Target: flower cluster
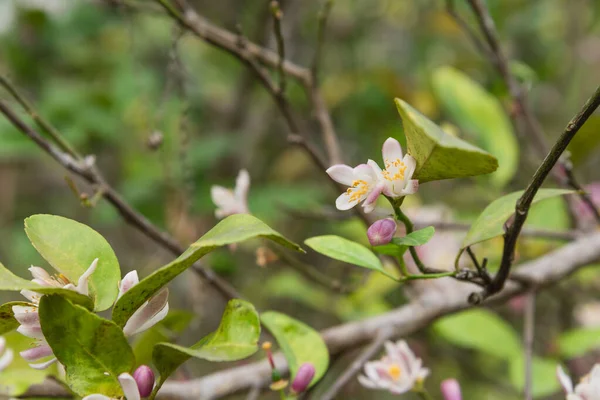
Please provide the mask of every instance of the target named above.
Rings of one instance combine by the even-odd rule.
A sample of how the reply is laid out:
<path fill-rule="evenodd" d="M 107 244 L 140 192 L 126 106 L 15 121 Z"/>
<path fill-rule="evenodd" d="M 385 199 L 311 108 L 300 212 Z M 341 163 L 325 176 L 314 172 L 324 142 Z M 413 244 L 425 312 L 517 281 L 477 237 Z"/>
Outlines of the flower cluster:
<path fill-rule="evenodd" d="M 334 165 L 325 171 L 334 181 L 350 187 L 336 199 L 336 207 L 340 210 L 349 210 L 359 203 L 363 202 L 364 211 L 368 213 L 374 209 L 376 201 L 381 194 L 393 198 L 397 198 L 416 193 L 418 189 L 418 180 L 411 179 L 416 169 L 416 160 L 409 154 L 403 155 L 400 143 L 395 139 L 389 138 L 384 142 L 382 151 L 385 169 L 381 169 L 375 161 L 369 159 L 367 164 L 361 164 L 354 168 L 346 165 Z"/>
<path fill-rule="evenodd" d="M 361 375 L 357 378 L 361 384 L 367 388 L 387 390 L 394 394 L 401 394 L 416 389 L 420 389 L 424 380 L 429 375 L 429 370 L 422 367 L 422 360 L 416 357 L 405 341 L 402 340 L 395 343 L 389 341 L 385 343 L 386 353 L 380 360 L 367 362 L 364 367 L 365 375 Z"/>
<path fill-rule="evenodd" d="M 557 368 L 557 376 L 567 395 L 567 400 L 600 400 L 600 364 L 595 364 L 589 374 L 583 377 L 578 385 L 574 387 L 571 379 L 563 370 L 559 365 Z"/>

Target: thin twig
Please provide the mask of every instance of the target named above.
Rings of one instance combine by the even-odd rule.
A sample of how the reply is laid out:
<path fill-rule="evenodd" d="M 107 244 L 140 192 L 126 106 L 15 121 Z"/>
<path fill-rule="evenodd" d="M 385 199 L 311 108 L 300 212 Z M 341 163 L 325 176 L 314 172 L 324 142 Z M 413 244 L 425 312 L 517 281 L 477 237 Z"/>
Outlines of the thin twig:
<path fill-rule="evenodd" d="M 0 112 L 21 132 L 32 140 L 62 166 L 94 185 L 101 187 L 103 196 L 119 213 L 126 221 L 160 245 L 175 255 L 181 255 L 185 249 L 173 238 L 168 234 L 160 230 L 145 217 L 134 209 L 121 197 L 119 193 L 108 184 L 93 164 L 83 161 L 76 160 L 71 156 L 57 148 L 24 122 L 5 101 L 0 101 Z M 228 299 L 240 297 L 239 293 L 228 283 L 216 275 L 213 271 L 203 268 L 196 264 L 194 270 L 202 276 Z"/>
<path fill-rule="evenodd" d="M 488 58 L 494 62 L 496 60 L 494 56 L 484 42 L 481 41 L 481 40 L 475 32 L 470 26 L 460 15 L 456 10 L 455 1 L 453 0 L 446 0 L 446 10 L 448 14 L 452 17 L 457 24 L 469 38 L 478 51 L 484 54 Z"/>
<path fill-rule="evenodd" d="M 599 86 L 580 111 L 569 123 L 534 175 L 530 183 L 518 201 L 515 208 L 515 216 L 513 221 L 508 228 L 504 235 L 504 245 L 501 263 L 498 272 L 491 283 L 483 292 L 477 293 L 473 293 L 469 300 L 477 304 L 487 297 L 501 291 L 509 275 L 514 258 L 514 254 L 517 241 L 522 228 L 526 220 L 529 209 L 537 192 L 560 157 L 574 136 L 584 124 L 591 115 L 600 105 L 600 86 Z"/>
<path fill-rule="evenodd" d="M 327 22 L 333 5 L 333 0 L 326 0 L 321 11 L 319 13 L 318 18 L 318 22 L 317 39 L 315 52 L 311 68 L 311 74 L 314 86 L 318 81 L 318 70 L 320 66 L 321 61 L 321 57 L 325 39 L 325 34 Z"/>
<path fill-rule="evenodd" d="M 532 370 L 533 350 L 535 323 L 535 300 L 536 296 L 535 292 L 531 292 L 525 295 L 526 300 L 524 318 L 524 336 L 523 334 L 525 379 L 524 390 L 524 396 L 525 400 L 533 400 L 532 391 Z"/>
<path fill-rule="evenodd" d="M 276 40 L 277 44 L 277 48 L 279 57 L 277 68 L 279 75 L 279 90 L 282 94 L 285 92 L 286 84 L 286 74 L 284 70 L 283 66 L 285 59 L 285 44 L 282 32 L 281 21 L 283 17 L 283 13 L 280 6 L 278 1 L 274 0 L 270 4 L 273 21 L 273 27 Z"/>
<path fill-rule="evenodd" d="M 330 387 L 328 391 L 320 397 L 321 400 L 333 400 L 343 388 L 360 370 L 367 361 L 375 356 L 375 355 L 380 349 L 384 342 L 390 338 L 393 332 L 391 328 L 383 328 L 373 341 L 349 366 Z"/>

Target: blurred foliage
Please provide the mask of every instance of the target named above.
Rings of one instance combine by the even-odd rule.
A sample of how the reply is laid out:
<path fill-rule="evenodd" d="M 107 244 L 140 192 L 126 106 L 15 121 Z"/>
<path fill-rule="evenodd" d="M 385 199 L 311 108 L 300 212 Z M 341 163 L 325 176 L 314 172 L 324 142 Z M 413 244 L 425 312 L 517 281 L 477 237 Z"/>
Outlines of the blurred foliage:
<path fill-rule="evenodd" d="M 209 194 L 211 184 L 232 187 L 239 168 L 247 168 L 251 174 L 250 208 L 257 216 L 298 243 L 311 236 L 335 234 L 366 244 L 365 228 L 358 220 L 332 221 L 298 216 L 332 205 L 337 194 L 301 151 L 287 145 L 286 128 L 271 99 L 237 60 L 189 35 L 182 36 L 169 20 L 151 11 L 140 12 L 97 2 L 0 0 L 0 72 L 8 75 L 46 117 L 84 154 L 95 154 L 99 168 L 129 203 L 180 241 L 190 244 L 216 223 Z M 473 141 L 511 165 L 501 164 L 504 174 L 428 183 L 420 188 L 417 205 L 441 203 L 452 208 L 461 221 L 472 222 L 485 206 L 503 194 L 524 188 L 538 162 L 527 137 L 517 137 L 504 121 L 513 108 L 505 88 L 492 66 L 476 50 L 444 10 L 444 1 L 351 0 L 335 4 L 328 26 L 320 71 L 322 89 L 342 144 L 345 161 L 352 164 L 379 157 L 381 143 L 391 135 L 403 141 L 403 130 L 392 99 L 400 96 L 447 131 Z M 510 68 L 527 89 L 529 98 L 549 140 L 555 139 L 600 79 L 600 2 L 580 0 L 487 0 L 505 48 L 513 60 Z M 29 264 L 45 266 L 22 232 L 22 221 L 31 214 L 53 213 L 88 223 L 108 238 L 124 268 L 142 270 L 144 276 L 173 257 L 130 227 L 102 200 L 94 208 L 84 208 L 64 180 L 64 171 L 0 117 L 0 260 L 24 276 Z M 260 308 L 281 310 L 317 328 L 380 314 L 408 301 L 396 283 L 376 273 L 365 278 L 361 269 L 351 269 L 313 253 L 306 256 L 305 263 L 359 290 L 343 295 L 319 285 L 278 261 L 259 269 L 253 262 L 256 243 L 240 245 L 235 251 L 220 250 L 205 259 Z M 520 399 L 519 312 L 497 309 L 494 325 L 484 321 L 469 328 L 457 322 L 444 337 L 435 328 L 414 337 L 414 343 L 433 374 L 428 385 L 437 397 L 437 382 L 454 375 L 463 383 L 467 399 Z M 559 315 L 537 321 L 536 338 L 541 344 L 559 342 L 560 353 L 550 346 L 536 345 L 535 381 L 545 380 L 538 394 L 545 395 L 557 389 L 548 360 L 582 354 L 596 342 L 578 331 L 572 309 L 597 297 L 600 279 L 597 268 L 589 268 L 550 293 L 562 304 Z M 195 0 L 194 7 L 216 24 L 234 31 L 236 24 L 254 41 L 275 45 L 264 13 L 269 1 L 244 2 Z M 320 1 L 282 1 L 288 57 L 309 66 L 314 53 Z M 204 335 L 214 327 L 223 307 L 216 294 L 189 276 L 175 280 L 172 302 L 199 315 L 192 328 Z M 594 116 L 569 147 L 577 174 L 584 183 L 598 179 L 598 115 Z M 528 225 L 553 230 L 572 228 L 572 220 L 562 199 L 552 199 L 535 206 Z M 302 89 L 290 81 L 288 94 L 321 151 L 320 137 Z M 431 78 L 437 70 L 452 67 L 471 83 L 440 94 Z M 142 361 L 144 344 L 179 335 L 180 328 L 161 325 L 136 342 L 136 353 Z M 527 239 L 519 245 L 519 259 L 535 257 L 558 243 Z M 493 270 L 501 250 L 500 239 L 473 246 L 477 253 L 488 256 Z M 357 400 L 375 396 L 354 383 L 342 394 Z M 489 356 L 489 345 L 512 349 L 512 363 L 502 354 Z M 200 362 L 190 365 L 195 375 L 211 372 L 213 368 Z M 474 27 L 473 17 L 463 2 L 457 2 L 457 10 Z M 482 97 L 494 103 L 492 116 L 480 110 Z M 472 342 L 478 336 L 483 345 L 458 346 L 450 337 Z M 76 180 L 78 190 L 92 195 L 93 189 Z M 557 312 L 540 302 L 538 314 Z M 589 364 L 574 371 L 581 376 L 589 370 Z M 498 103 L 507 115 L 498 115 Z M 521 157 L 515 157 L 515 140 Z M 379 392 L 377 398 L 392 398 Z M 567 332 L 557 340 L 555 333 Z"/>

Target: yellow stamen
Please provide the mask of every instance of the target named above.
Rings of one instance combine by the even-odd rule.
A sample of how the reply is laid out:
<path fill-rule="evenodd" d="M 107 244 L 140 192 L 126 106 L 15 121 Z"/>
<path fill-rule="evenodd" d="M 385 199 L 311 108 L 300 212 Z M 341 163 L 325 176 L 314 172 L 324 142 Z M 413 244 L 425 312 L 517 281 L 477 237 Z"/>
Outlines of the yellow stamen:
<path fill-rule="evenodd" d="M 272 345 L 271 342 L 267 341 L 262 344 L 262 349 L 266 351 L 271 349 Z"/>
<path fill-rule="evenodd" d="M 389 181 L 399 180 L 403 180 L 405 176 L 406 166 L 404 162 L 400 158 L 392 161 L 386 160 L 384 161 L 386 169 L 382 171 L 383 178 Z M 387 169 L 393 168 L 397 168 L 397 171 L 392 175 Z"/>
<path fill-rule="evenodd" d="M 392 379 L 396 381 L 400 378 L 401 374 L 401 369 L 398 365 L 394 364 L 393 364 L 388 368 L 388 372 Z"/>
<path fill-rule="evenodd" d="M 366 181 L 362 180 L 356 180 L 352 182 L 352 187 L 348 189 L 346 193 L 350 196 L 350 200 L 353 201 L 359 200 L 363 195 L 367 194 L 368 190 L 368 185 Z"/>

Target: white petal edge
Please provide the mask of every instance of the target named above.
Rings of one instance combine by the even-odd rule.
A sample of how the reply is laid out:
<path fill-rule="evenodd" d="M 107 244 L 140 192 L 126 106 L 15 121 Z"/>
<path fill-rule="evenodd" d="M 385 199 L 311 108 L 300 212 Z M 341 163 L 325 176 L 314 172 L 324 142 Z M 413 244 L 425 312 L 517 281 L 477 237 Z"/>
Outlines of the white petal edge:
<path fill-rule="evenodd" d="M 123 373 L 117 377 L 120 383 L 124 393 L 127 400 L 139 400 L 141 399 L 138 387 L 136 382 L 134 378 L 130 374 L 126 373 Z"/>
<path fill-rule="evenodd" d="M 8 367 L 12 362 L 14 357 L 14 352 L 10 349 L 6 349 L 0 358 L 0 371 L 2 371 Z"/>
<path fill-rule="evenodd" d="M 418 191 L 419 185 L 419 184 L 418 180 L 409 180 L 406 185 L 402 192 L 403 195 L 409 195 L 414 194 Z"/>
<path fill-rule="evenodd" d="M 407 180 L 411 179 L 415 171 L 416 167 L 416 159 L 412 156 L 408 154 L 406 154 L 403 159 L 403 163 L 405 164 L 406 168 L 404 175 L 405 176 L 405 180 Z"/>
<path fill-rule="evenodd" d="M 20 352 L 20 356 L 27 361 L 31 362 L 36 361 L 42 358 L 48 357 L 53 355 L 53 352 L 49 345 L 45 344 L 42 344 Z"/>
<path fill-rule="evenodd" d="M 56 360 L 58 359 L 54 358 L 46 362 L 34 364 L 29 364 L 30 367 L 37 370 L 42 370 L 46 369 L 58 361 Z"/>
<path fill-rule="evenodd" d="M 349 166 L 341 164 L 337 164 L 332 166 L 326 170 L 326 173 L 335 181 L 342 184 L 347 186 L 351 186 L 354 179 L 354 170 Z"/>
<path fill-rule="evenodd" d="M 341 211 L 349 210 L 350 209 L 357 205 L 359 201 L 359 199 L 355 200 L 350 200 L 350 196 L 346 193 L 342 193 L 336 200 L 336 208 Z"/>
<path fill-rule="evenodd" d="M 382 153 L 384 161 L 388 161 L 401 160 L 403 159 L 403 155 L 401 146 L 399 142 L 395 139 L 390 137 L 384 143 L 382 147 Z"/>
<path fill-rule="evenodd" d="M 169 292 L 167 288 L 165 288 L 134 312 L 127 322 L 123 330 L 124 333 L 127 337 L 140 332 L 143 327 L 149 328 L 148 323 L 152 321 L 155 323 L 159 321 L 155 318 L 160 315 L 168 304 L 168 296 Z M 167 311 L 168 313 L 168 306 Z"/>
<path fill-rule="evenodd" d="M 37 339 L 44 339 L 44 336 L 40 326 L 32 326 L 22 325 L 17 328 L 17 332 L 21 334 L 30 338 Z"/>
<path fill-rule="evenodd" d="M 83 398 L 82 400 L 112 400 L 111 398 L 101 394 L 92 394 Z"/>
<path fill-rule="evenodd" d="M 99 259 L 97 258 L 92 261 L 92 262 L 86 271 L 80 277 L 77 284 L 76 291 L 82 294 L 87 296 L 89 294 L 88 285 L 88 281 L 90 277 L 95 271 L 97 267 Z"/>
<path fill-rule="evenodd" d="M 377 384 L 376 384 L 365 376 L 363 375 L 359 375 L 358 378 L 359 383 L 363 386 L 367 388 L 373 389 L 377 389 L 378 388 Z"/>
<path fill-rule="evenodd" d="M 119 285 L 119 294 L 117 299 L 119 299 L 125 293 L 133 287 L 139 283 L 139 279 L 138 274 L 136 270 L 133 270 L 126 274 L 121 281 Z"/>
<path fill-rule="evenodd" d="M 571 379 L 565 372 L 560 365 L 558 365 L 556 371 L 557 377 L 561 385 L 567 394 L 573 393 L 573 384 Z"/>
<path fill-rule="evenodd" d="M 39 315 L 37 307 L 31 306 L 13 306 L 12 310 L 14 317 L 21 325 L 38 326 L 39 324 Z"/>
<path fill-rule="evenodd" d="M 248 193 L 250 185 L 250 175 L 246 169 L 240 170 L 236 179 L 236 183 L 234 191 L 234 195 L 238 202 L 246 203 Z"/>

